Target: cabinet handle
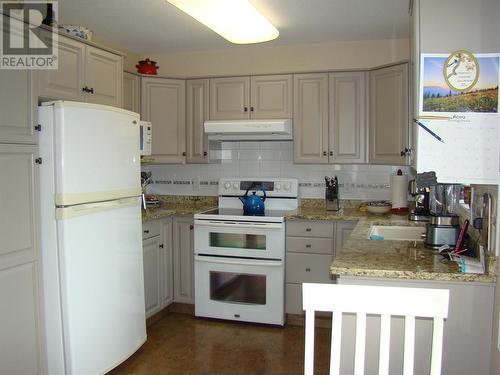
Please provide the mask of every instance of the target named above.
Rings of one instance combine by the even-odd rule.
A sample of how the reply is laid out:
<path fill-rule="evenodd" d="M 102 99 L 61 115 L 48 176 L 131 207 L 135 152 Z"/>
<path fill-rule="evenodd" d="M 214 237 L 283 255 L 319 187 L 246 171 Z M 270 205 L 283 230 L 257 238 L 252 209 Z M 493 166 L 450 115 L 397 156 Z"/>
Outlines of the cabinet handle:
<path fill-rule="evenodd" d="M 311 232 L 311 228 L 306 228 L 306 232 Z"/>
<path fill-rule="evenodd" d="M 186 152 L 182 152 L 182 156 L 186 156 Z"/>
<path fill-rule="evenodd" d="M 310 272 L 312 270 L 310 268 L 306 268 L 305 270 L 306 272 Z"/>
<path fill-rule="evenodd" d="M 89 90 L 87 86 L 86 86 L 82 88 L 82 91 L 85 92 L 89 92 Z"/>
<path fill-rule="evenodd" d="M 248 108 L 246 107 L 244 107 L 244 112 L 248 112 Z"/>
<path fill-rule="evenodd" d="M 204 151 L 203 154 L 203 156 L 207 156 L 208 155 L 207 151 Z"/>
<path fill-rule="evenodd" d="M 159 247 L 160 248 L 164 249 L 162 248 L 164 248 L 164 244 L 160 244 Z"/>
<path fill-rule="evenodd" d="M 333 156 L 333 151 L 329 151 L 329 156 Z"/>
<path fill-rule="evenodd" d="M 252 112 L 254 111 L 254 107 L 252 105 L 250 108 L 251 113 Z"/>
<path fill-rule="evenodd" d="M 39 157 L 35 159 L 35 163 L 38 164 L 42 164 L 42 159 L 43 158 Z"/>
<path fill-rule="evenodd" d="M 327 156 L 327 152 L 325 151 L 323 151 L 323 156 Z"/>
<path fill-rule="evenodd" d="M 401 154 L 401 157 L 405 157 L 406 155 L 410 153 L 410 149 L 408 148 L 404 148 L 406 149 L 402 150 L 400 154 Z"/>
<path fill-rule="evenodd" d="M 143 232 L 146 234 L 150 233 L 149 232 L 149 230 L 144 230 Z"/>
<path fill-rule="evenodd" d="M 193 230 L 194 229 L 194 225 L 190 225 L 190 230 Z"/>
<path fill-rule="evenodd" d="M 95 89 L 91 88 L 87 91 L 89 92 L 93 94 L 94 94 L 94 90 Z"/>
<path fill-rule="evenodd" d="M 305 247 L 307 248 L 311 248 L 311 244 L 306 244 Z"/>
<path fill-rule="evenodd" d="M 42 128 L 40 124 L 38 124 L 34 126 L 34 130 L 38 131 L 40 132 Z"/>

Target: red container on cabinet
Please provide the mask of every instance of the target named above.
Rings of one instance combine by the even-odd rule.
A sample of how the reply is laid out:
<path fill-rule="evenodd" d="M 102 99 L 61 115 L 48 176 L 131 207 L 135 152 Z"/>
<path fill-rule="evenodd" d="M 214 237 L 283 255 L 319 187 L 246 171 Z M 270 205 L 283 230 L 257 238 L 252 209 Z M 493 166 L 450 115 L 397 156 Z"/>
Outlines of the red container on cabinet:
<path fill-rule="evenodd" d="M 152 61 L 148 58 L 145 59 L 138 62 L 138 66 L 137 64 L 136 67 L 138 71 L 138 73 L 148 75 L 157 75 L 157 70 L 160 68 L 157 66 L 155 61 Z"/>

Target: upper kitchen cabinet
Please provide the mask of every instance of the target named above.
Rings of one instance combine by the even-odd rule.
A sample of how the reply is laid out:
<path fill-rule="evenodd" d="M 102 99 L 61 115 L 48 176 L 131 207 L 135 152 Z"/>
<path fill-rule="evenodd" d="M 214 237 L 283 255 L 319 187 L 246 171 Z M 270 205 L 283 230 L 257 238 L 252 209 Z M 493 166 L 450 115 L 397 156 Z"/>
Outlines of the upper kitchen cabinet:
<path fill-rule="evenodd" d="M 25 70 L 0 70 L 0 142 L 19 143 L 37 143 L 37 137 L 34 127 L 36 124 L 36 88 L 35 88 L 37 72 L 27 69 Z M 9 36 L 3 26 L 7 24 L 3 15 L 0 27 L 2 28 L 2 37 L 5 38 Z"/>
<path fill-rule="evenodd" d="M 292 116 L 292 75 L 269 75 L 267 76 L 217 78 L 210 80 L 210 120 L 217 120 L 258 119 L 289 118 Z"/>
<path fill-rule="evenodd" d="M 140 114 L 140 90 L 141 80 L 139 76 L 135 74 L 127 72 L 123 72 L 123 108 Z"/>
<path fill-rule="evenodd" d="M 251 118 L 256 119 L 292 118 L 293 86 L 292 75 L 270 75 L 268 76 L 251 76 L 250 104 L 250 114 Z"/>
<path fill-rule="evenodd" d="M 39 96 L 46 99 L 80 101 L 121 107 L 122 103 L 123 71 L 123 57 L 119 55 L 85 44 L 63 36 L 59 34 L 57 45 L 59 53 L 57 70 L 39 70 Z M 45 32 L 43 37 L 49 37 Z"/>
<path fill-rule="evenodd" d="M 230 77 L 228 78 L 215 78 L 210 80 L 210 120 L 220 120 L 249 119 L 249 113 L 250 77 Z"/>
<path fill-rule="evenodd" d="M 408 163 L 409 157 L 408 128 L 409 124 L 408 109 L 408 65 L 407 63 L 374 70 L 370 72 L 370 116 L 369 159 L 370 163 L 377 164 L 404 165 Z"/>
<path fill-rule="evenodd" d="M 100 49 L 90 46 L 86 46 L 85 73 L 85 81 L 88 88 L 87 101 L 91 103 L 102 104 L 118 107 L 122 106 L 123 65 L 123 59 L 122 57 Z"/>
<path fill-rule="evenodd" d="M 185 81 L 183 80 L 158 78 L 154 77 L 143 77 L 141 84 L 141 114 L 144 119 L 153 123 L 154 131 L 152 146 L 152 156 L 147 158 L 152 162 L 157 163 L 180 163 L 184 161 L 186 156 L 185 117 Z"/>
<path fill-rule="evenodd" d="M 0 142 L 17 143 L 37 143 L 37 135 L 34 129 L 36 122 L 36 108 L 37 110 L 36 90 L 33 88 L 36 83 L 36 72 L 29 70 L 0 70 L 0 138 Z"/>
<path fill-rule="evenodd" d="M 329 150 L 328 154 L 330 163 L 366 163 L 366 77 L 367 73 L 363 72 L 342 72 L 329 74 L 329 97 L 330 101 L 329 110 Z"/>
<path fill-rule="evenodd" d="M 208 139 L 204 132 L 204 121 L 209 119 L 209 79 L 197 79 L 186 81 L 186 139 L 187 163 L 208 163 L 209 159 L 208 154 Z"/>
<path fill-rule="evenodd" d="M 314 74 L 298 74 L 294 75 L 294 94 L 293 117 L 294 147 L 294 161 L 297 163 L 328 163 L 328 79 L 329 81 L 328 73 L 318 73 Z"/>

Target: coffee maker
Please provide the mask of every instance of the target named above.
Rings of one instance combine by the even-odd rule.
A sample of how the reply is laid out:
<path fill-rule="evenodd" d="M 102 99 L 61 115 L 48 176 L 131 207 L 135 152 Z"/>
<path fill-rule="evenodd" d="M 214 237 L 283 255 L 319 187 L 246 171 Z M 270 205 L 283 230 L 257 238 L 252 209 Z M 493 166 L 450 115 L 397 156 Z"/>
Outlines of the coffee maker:
<path fill-rule="evenodd" d="M 325 192 L 326 210 L 331 211 L 340 211 L 339 196 L 339 185 L 338 181 L 337 176 L 333 178 L 325 176 L 325 188 L 326 186 Z"/>
<path fill-rule="evenodd" d="M 426 226 L 425 242 L 425 246 L 429 248 L 436 249 L 444 245 L 448 245 L 451 249 L 455 247 L 460 231 L 458 212 L 459 202 L 461 189 L 461 185 L 451 184 L 443 184 L 439 183 L 429 187 L 429 205 L 430 219 Z"/>
<path fill-rule="evenodd" d="M 429 187 L 418 187 L 415 179 L 409 181 L 408 188 L 409 193 L 415 200 L 415 208 L 411 209 L 408 215 L 408 219 L 411 221 L 422 221 L 427 222 L 430 220 L 429 199 Z"/>

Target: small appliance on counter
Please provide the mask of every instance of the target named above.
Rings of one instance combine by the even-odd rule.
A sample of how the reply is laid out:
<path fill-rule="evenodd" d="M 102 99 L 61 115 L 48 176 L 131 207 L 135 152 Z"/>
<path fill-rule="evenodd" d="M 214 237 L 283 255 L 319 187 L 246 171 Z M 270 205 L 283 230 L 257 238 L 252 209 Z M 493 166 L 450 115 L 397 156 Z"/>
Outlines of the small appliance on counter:
<path fill-rule="evenodd" d="M 423 221 L 427 222 L 430 220 L 429 199 L 429 187 L 418 187 L 415 179 L 411 179 L 408 184 L 408 191 L 411 196 L 415 199 L 415 207 L 410 210 L 408 217 L 409 221 Z"/>
<path fill-rule="evenodd" d="M 325 176 L 325 187 L 326 185 L 325 194 L 326 210 L 331 211 L 340 211 L 339 196 L 339 189 L 338 180 L 337 176 L 333 177 L 333 178 Z"/>
<path fill-rule="evenodd" d="M 395 214 L 406 214 L 408 211 L 408 199 L 407 195 L 408 177 L 407 175 L 403 174 L 401 169 L 398 169 L 397 173 L 390 176 L 390 182 L 391 204 L 391 212 Z"/>
<path fill-rule="evenodd" d="M 438 183 L 429 187 L 429 202 L 430 220 L 426 227 L 425 242 L 425 246 L 429 248 L 436 249 L 444 245 L 449 245 L 452 249 L 456 245 L 460 232 L 459 218 L 457 212 L 459 204 L 460 192 L 460 185 L 448 184 L 442 184 Z"/>

